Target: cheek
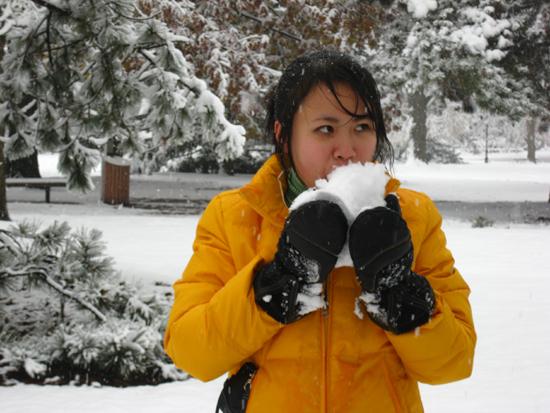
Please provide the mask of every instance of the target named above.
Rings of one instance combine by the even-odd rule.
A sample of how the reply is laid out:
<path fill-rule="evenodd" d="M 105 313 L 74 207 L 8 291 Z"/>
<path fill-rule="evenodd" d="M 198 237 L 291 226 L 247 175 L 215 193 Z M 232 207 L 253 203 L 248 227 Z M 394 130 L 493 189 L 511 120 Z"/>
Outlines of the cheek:
<path fill-rule="evenodd" d="M 303 139 L 291 144 L 293 160 L 296 168 L 299 175 L 309 187 L 313 186 L 316 179 L 322 178 L 329 168 L 329 164 L 331 159 L 331 152 L 329 146 L 320 144 L 313 139 Z"/>
<path fill-rule="evenodd" d="M 369 139 L 363 143 L 358 147 L 358 157 L 360 162 L 372 162 L 374 158 L 374 154 L 376 150 L 377 139 L 374 137 L 371 139 Z"/>

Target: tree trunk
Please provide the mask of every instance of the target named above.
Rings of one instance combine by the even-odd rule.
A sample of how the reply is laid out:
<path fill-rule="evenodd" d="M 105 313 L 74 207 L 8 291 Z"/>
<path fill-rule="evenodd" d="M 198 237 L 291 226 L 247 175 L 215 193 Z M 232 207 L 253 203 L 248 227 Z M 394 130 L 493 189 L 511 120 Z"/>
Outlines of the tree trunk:
<path fill-rule="evenodd" d="M 422 89 L 421 89 L 408 96 L 412 107 L 412 116 L 414 124 L 411 130 L 411 136 L 414 146 L 414 154 L 415 158 L 426 162 L 428 161 L 427 150 L 427 113 L 428 99 L 424 94 Z"/>
<path fill-rule="evenodd" d="M 5 160 L 6 167 L 5 170 L 6 177 L 41 178 L 39 169 L 38 158 L 38 152 L 35 150 L 32 155 L 12 161 L 8 159 Z"/>
<path fill-rule="evenodd" d="M 0 139 L 0 220 L 10 220 L 8 211 L 7 207 L 6 186 L 6 176 L 5 171 L 6 171 L 4 159 L 4 144 Z M 5 41 L 5 36 L 0 36 L 0 62 L 3 58 Z"/>
<path fill-rule="evenodd" d="M 6 187 L 6 183 L 4 155 L 4 144 L 0 139 L 0 220 L 9 221 L 10 219 L 7 207 Z"/>
<path fill-rule="evenodd" d="M 536 119 L 532 117 L 529 117 L 526 122 L 526 126 L 527 132 L 526 136 L 527 150 L 527 159 L 531 162 L 536 163 L 536 139 L 535 141 L 536 135 Z"/>

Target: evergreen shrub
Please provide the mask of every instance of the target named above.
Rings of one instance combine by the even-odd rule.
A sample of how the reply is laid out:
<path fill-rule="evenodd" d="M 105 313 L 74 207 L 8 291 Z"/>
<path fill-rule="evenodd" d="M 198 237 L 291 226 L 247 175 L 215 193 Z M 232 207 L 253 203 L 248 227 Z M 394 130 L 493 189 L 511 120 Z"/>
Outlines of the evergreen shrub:
<path fill-rule="evenodd" d="M 273 145 L 250 141 L 245 144 L 243 152 L 241 155 L 230 160 L 220 160 L 217 154 L 215 144 L 199 144 L 197 140 L 194 144 L 186 143 L 182 145 L 169 147 L 149 159 L 144 159 L 142 164 L 147 164 L 147 167 L 142 167 L 137 171 L 162 172 L 185 172 L 214 174 L 219 173 L 220 169 L 227 174 L 231 175 L 236 174 L 254 174 L 274 151 Z"/>
<path fill-rule="evenodd" d="M 427 162 L 435 163 L 448 164 L 459 164 L 464 163 L 458 151 L 453 146 L 431 138 L 427 138 L 427 149 L 426 153 L 427 157 Z"/>
<path fill-rule="evenodd" d="M 162 337 L 172 297 L 170 286 L 159 284 L 149 289 L 123 279 L 115 269 L 113 260 L 105 254 L 105 244 L 98 229 L 72 231 L 66 222 L 56 222 L 42 230 L 37 223 L 24 222 L 5 230 L 0 230 L 0 385 L 8 385 L 17 382 L 48 384 L 100 384 L 118 386 L 152 384 L 188 378 L 186 374 L 176 369 L 162 349 Z"/>
<path fill-rule="evenodd" d="M 483 216 L 478 216 L 473 220 L 472 225 L 473 228 L 478 228 L 491 227 L 494 225 L 494 221 L 490 219 Z"/>

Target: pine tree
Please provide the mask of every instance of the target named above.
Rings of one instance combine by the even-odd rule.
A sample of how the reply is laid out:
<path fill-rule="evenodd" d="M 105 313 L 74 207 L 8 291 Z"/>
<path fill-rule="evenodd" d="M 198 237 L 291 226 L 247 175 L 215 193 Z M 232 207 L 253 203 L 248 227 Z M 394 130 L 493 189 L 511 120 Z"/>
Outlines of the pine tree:
<path fill-rule="evenodd" d="M 120 154 L 136 154 L 167 139 L 185 141 L 197 136 L 215 145 L 219 159 L 230 159 L 240 154 L 244 143 L 244 129 L 229 122 L 225 117 L 223 104 L 194 73 L 193 66 L 176 46 L 187 39 L 175 34 L 164 22 L 141 11 L 135 0 L 101 0 L 90 2 L 71 0 L 25 0 L 17 2 L 4 0 L 1 7 L 5 22 L 1 34 L 5 47 L 0 67 L 0 121 L 6 154 L 11 160 L 26 156 L 36 149 L 60 152 L 59 170 L 68 175 L 68 189 L 91 189 L 90 171 L 99 162 L 101 151 L 109 144 Z M 143 140 L 144 132 L 152 136 L 151 140 Z"/>
<path fill-rule="evenodd" d="M 378 27 L 376 47 L 367 51 L 381 80 L 381 86 L 388 98 L 390 109 L 398 113 L 403 113 L 412 119 L 411 135 L 415 158 L 427 161 L 429 140 L 428 119 L 429 113 L 439 113 L 447 104 L 447 99 L 463 102 L 464 110 L 471 111 L 478 107 L 497 113 L 509 113 L 517 116 L 516 106 L 524 101 L 519 95 L 509 94 L 509 84 L 503 80 L 505 73 L 496 63 L 506 55 L 507 49 L 512 43 L 511 38 L 510 21 L 496 16 L 495 8 L 490 0 L 469 0 L 458 3 L 448 0 L 426 1 L 391 2 L 383 15 L 383 23 Z M 399 105 L 407 109 L 391 108 Z"/>
<path fill-rule="evenodd" d="M 499 11 L 512 22 L 512 44 L 506 56 L 501 60 L 500 64 L 510 79 L 517 84 L 526 102 L 517 108 L 522 117 L 526 118 L 525 142 L 527 147 L 527 157 L 529 161 L 536 162 L 536 129 L 538 122 L 550 119 L 550 72 L 541 68 L 550 67 L 550 5 L 546 2 L 521 0 L 504 2 Z"/>

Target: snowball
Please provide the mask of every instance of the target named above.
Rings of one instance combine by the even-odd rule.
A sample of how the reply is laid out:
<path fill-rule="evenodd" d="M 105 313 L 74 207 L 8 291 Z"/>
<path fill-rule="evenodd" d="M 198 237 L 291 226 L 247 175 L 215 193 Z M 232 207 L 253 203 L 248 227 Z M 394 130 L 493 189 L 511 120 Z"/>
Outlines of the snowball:
<path fill-rule="evenodd" d="M 380 164 L 368 163 L 352 163 L 335 169 L 324 179 L 317 180 L 314 187 L 300 194 L 289 207 L 291 211 L 306 203 L 316 200 L 326 200 L 336 203 L 342 210 L 350 225 L 363 210 L 386 205 L 384 198 L 386 185 L 389 179 L 384 166 Z M 353 266 L 347 242 L 339 256 L 336 267 Z"/>
<path fill-rule="evenodd" d="M 318 179 L 315 183 L 315 187 L 309 189 L 298 196 L 289 208 L 293 210 L 306 203 L 316 200 L 327 200 L 335 202 L 339 205 L 350 222 L 363 210 L 380 206 L 385 206 L 384 196 L 385 194 L 385 187 L 389 179 L 384 166 L 380 164 L 368 163 L 348 163 L 350 164 L 336 168 L 328 175 L 326 179 Z"/>

